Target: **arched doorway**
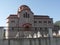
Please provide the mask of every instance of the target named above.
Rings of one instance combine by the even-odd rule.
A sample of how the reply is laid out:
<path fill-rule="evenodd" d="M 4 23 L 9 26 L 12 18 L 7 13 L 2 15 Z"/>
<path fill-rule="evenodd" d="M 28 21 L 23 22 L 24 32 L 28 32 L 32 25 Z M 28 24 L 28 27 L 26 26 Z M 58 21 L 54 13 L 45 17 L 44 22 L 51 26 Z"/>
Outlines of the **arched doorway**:
<path fill-rule="evenodd" d="M 32 24 L 28 23 L 24 23 L 26 24 L 23 24 L 24 31 L 31 31 Z"/>
<path fill-rule="evenodd" d="M 29 31 L 30 29 L 28 25 L 24 27 L 24 31 Z"/>

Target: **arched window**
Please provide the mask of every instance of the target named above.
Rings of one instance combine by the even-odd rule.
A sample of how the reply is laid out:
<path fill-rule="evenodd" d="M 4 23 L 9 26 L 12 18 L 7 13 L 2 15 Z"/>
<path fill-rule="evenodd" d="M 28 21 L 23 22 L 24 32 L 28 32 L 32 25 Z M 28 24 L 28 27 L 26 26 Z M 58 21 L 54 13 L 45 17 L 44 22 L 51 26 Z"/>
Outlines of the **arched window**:
<path fill-rule="evenodd" d="M 30 17 L 28 13 L 26 11 L 23 15 L 24 18 L 29 18 Z"/>

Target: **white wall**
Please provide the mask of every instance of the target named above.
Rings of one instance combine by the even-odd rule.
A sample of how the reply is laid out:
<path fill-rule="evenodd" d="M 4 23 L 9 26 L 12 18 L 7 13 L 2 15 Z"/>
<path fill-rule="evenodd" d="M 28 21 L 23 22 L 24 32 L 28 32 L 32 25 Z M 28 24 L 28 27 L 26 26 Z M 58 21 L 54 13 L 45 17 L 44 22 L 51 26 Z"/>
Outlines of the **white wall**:
<path fill-rule="evenodd" d="M 0 27 L 0 39 L 3 39 L 4 30 L 3 27 Z"/>

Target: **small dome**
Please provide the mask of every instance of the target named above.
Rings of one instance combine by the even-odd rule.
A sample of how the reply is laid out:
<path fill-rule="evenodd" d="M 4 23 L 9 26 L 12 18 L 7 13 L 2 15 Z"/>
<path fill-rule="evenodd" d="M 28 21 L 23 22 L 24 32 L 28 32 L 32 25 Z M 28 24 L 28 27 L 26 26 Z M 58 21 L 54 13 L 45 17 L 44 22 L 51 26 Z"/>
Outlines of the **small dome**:
<path fill-rule="evenodd" d="M 21 5 L 18 10 L 19 11 L 26 10 L 30 11 L 30 8 L 26 5 Z"/>

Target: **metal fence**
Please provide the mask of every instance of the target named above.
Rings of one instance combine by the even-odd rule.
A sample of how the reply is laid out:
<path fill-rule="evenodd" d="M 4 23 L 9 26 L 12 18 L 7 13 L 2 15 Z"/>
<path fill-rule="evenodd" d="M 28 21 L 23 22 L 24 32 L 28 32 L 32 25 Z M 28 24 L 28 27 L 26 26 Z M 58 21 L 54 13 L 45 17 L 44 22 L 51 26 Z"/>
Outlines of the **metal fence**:
<path fill-rule="evenodd" d="M 56 45 L 60 45 L 60 38 L 56 37 L 58 38 L 54 37 L 52 41 L 53 41 L 52 44 L 51 43 L 51 39 L 50 41 L 51 38 L 50 37 L 46 38 L 48 37 L 44 37 L 42 38 L 26 38 L 14 39 L 8 39 L 0 40 L 0 45 Z"/>
<path fill-rule="evenodd" d="M 0 45 L 60 45 L 60 34 L 58 33 L 55 32 L 57 31 L 52 30 L 52 38 L 50 35 L 49 29 L 41 29 L 38 27 L 39 28 L 34 27 L 36 28 L 32 27 L 34 28 L 25 28 L 19 27 L 21 28 L 17 27 L 12 27 L 14 28 L 11 27 L 9 28 L 4 28 L 3 40 L 2 38 L 0 41 Z"/>

